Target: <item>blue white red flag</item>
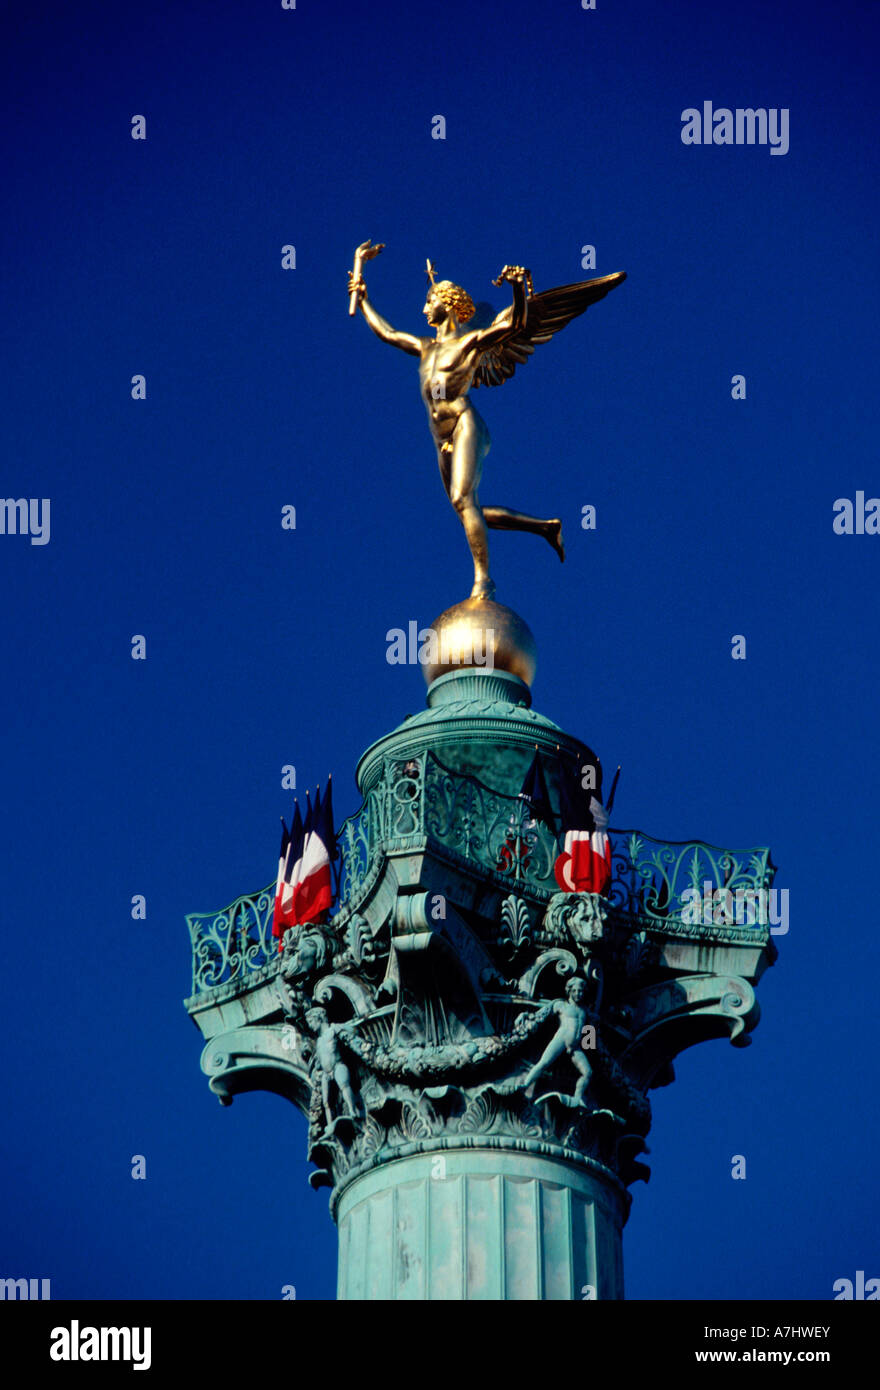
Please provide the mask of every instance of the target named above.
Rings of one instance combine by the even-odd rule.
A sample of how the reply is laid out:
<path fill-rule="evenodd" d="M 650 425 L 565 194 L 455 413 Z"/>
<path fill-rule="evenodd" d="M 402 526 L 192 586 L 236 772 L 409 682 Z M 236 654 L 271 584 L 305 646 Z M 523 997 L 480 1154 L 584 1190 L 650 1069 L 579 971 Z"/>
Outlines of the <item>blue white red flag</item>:
<path fill-rule="evenodd" d="M 554 875 L 561 890 L 567 892 L 587 892 L 605 894 L 610 884 L 611 876 L 611 844 L 607 833 L 608 813 L 597 797 L 591 796 L 588 808 L 583 797 L 572 798 L 563 780 L 561 799 L 563 842 L 562 849 L 554 864 Z"/>
<path fill-rule="evenodd" d="M 322 802 L 320 791 L 316 792 L 316 801 L 311 813 L 311 826 L 303 851 L 293 895 L 295 923 L 316 922 L 331 909 L 332 899 L 331 865 L 335 852 L 332 804 L 332 784 L 329 778 L 327 788 Z"/>
<path fill-rule="evenodd" d="M 298 870 L 301 864 L 305 834 L 310 814 L 307 810 L 306 825 L 305 827 L 297 802 L 291 828 L 282 839 L 283 854 L 279 867 L 279 874 L 276 890 L 273 923 L 273 934 L 279 941 L 279 950 L 282 949 L 284 932 L 290 927 L 296 924 L 293 908 L 294 886 Z"/>

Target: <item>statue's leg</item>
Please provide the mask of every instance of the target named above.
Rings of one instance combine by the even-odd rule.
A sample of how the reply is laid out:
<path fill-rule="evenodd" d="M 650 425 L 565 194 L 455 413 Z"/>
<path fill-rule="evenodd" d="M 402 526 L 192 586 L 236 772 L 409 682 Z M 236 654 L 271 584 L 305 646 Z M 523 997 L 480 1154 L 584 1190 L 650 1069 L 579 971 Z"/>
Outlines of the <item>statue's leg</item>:
<path fill-rule="evenodd" d="M 486 506 L 482 510 L 486 525 L 492 529 L 525 531 L 541 535 L 545 538 L 559 556 L 564 561 L 564 546 L 562 536 L 561 519 L 541 519 L 502 507 Z"/>
<path fill-rule="evenodd" d="M 491 596 L 495 588 L 489 576 L 488 540 L 486 526 L 475 492 L 481 476 L 481 465 L 489 446 L 488 432 L 480 417 L 472 408 L 460 417 L 452 437 L 452 452 L 447 491 L 451 502 L 462 522 L 474 563 L 474 584 L 471 597 Z"/>
<path fill-rule="evenodd" d="M 451 448 L 452 448 L 450 440 L 448 447 L 437 444 L 437 451 L 438 463 L 442 482 L 448 497 L 451 492 L 451 461 L 452 455 Z"/>
<path fill-rule="evenodd" d="M 531 1069 L 521 1083 L 523 1090 L 531 1087 L 537 1078 L 563 1051 L 565 1046 L 557 1034 L 548 1044 L 540 1058 Z"/>
<path fill-rule="evenodd" d="M 338 1062 L 334 1070 L 334 1077 L 345 1104 L 349 1116 L 355 1116 L 357 1112 L 353 1090 L 351 1084 L 351 1080 L 349 1068 L 345 1063 Z"/>
<path fill-rule="evenodd" d="M 580 1076 L 575 1089 L 574 1096 L 575 1101 L 581 1102 L 592 1073 L 592 1067 L 582 1051 L 576 1049 L 571 1052 L 572 1061 L 579 1072 Z"/>

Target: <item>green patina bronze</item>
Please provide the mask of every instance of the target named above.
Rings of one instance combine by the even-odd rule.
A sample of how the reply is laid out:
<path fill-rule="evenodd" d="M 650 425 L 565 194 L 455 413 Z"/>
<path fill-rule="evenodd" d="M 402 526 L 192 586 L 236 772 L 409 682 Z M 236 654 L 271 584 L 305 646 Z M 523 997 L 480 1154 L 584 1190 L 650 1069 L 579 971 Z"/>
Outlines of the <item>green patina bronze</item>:
<path fill-rule="evenodd" d="M 731 852 L 700 843 L 667 844 L 636 831 L 612 831 L 613 877 L 607 896 L 559 892 L 553 874 L 557 840 L 518 794 L 537 745 L 544 757 L 551 802 L 557 811 L 559 769 L 600 766 L 590 749 L 531 708 L 530 689 L 509 672 L 465 669 L 435 679 L 425 709 L 370 746 L 357 769 L 364 804 L 340 829 L 337 910 L 329 922 L 288 931 L 281 955 L 271 934 L 274 886 L 240 898 L 222 913 L 190 915 L 194 990 L 185 1005 L 206 1039 L 201 1065 L 222 1103 L 255 1088 L 289 1097 L 308 1116 L 313 1185 L 328 1185 L 340 1236 L 340 1299 L 623 1298 L 621 1241 L 633 1182 L 645 1178 L 651 1090 L 673 1080 L 673 1057 L 693 1043 L 722 1036 L 743 1047 L 759 1016 L 753 987 L 776 954 L 767 924 L 737 921 L 729 909 L 699 914 L 684 910 L 688 891 L 712 888 L 723 898 L 769 890 L 774 872 L 767 849 Z"/>

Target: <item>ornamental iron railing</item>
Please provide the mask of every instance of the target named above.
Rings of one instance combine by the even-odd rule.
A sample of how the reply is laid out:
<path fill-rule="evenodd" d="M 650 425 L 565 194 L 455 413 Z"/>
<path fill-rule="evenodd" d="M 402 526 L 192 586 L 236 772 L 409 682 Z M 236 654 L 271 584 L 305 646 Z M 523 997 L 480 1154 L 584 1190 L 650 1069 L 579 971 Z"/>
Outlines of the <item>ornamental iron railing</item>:
<path fill-rule="evenodd" d="M 735 852 L 700 842 L 661 842 L 637 830 L 610 831 L 612 876 L 607 898 L 617 908 L 661 925 L 671 920 L 693 925 L 767 925 L 767 896 L 775 871 L 767 847 Z"/>
<path fill-rule="evenodd" d="M 555 829 L 534 818 L 526 799 L 491 789 L 473 776 L 451 772 L 429 751 L 408 759 L 386 760 L 381 778 L 358 810 L 337 830 L 336 913 L 356 907 L 380 873 L 387 853 L 436 847 L 527 893 L 545 901 L 559 889 L 553 872 L 560 841 Z M 612 879 L 606 896 L 613 906 L 650 924 L 762 921 L 760 894 L 767 894 L 774 872 L 767 848 L 734 852 L 697 841 L 675 843 L 659 841 L 637 830 L 610 830 Z M 193 952 L 193 995 L 203 993 L 268 965 L 277 956 L 278 944 L 272 933 L 275 883 L 257 893 L 241 897 L 221 912 L 187 916 Z"/>
<path fill-rule="evenodd" d="M 550 828 L 534 819 L 527 802 L 521 797 L 495 791 L 471 775 L 450 772 L 430 751 L 413 758 L 386 761 L 379 784 L 369 793 L 362 808 L 342 825 L 338 837 L 341 856 L 339 907 L 345 906 L 359 897 L 378 866 L 382 851 L 416 849 L 428 841 L 505 878 L 550 892 L 554 890 L 553 867 L 557 852 L 555 835 Z"/>
<path fill-rule="evenodd" d="M 260 892 L 243 896 L 219 913 L 189 914 L 186 918 L 192 945 L 193 977 L 193 995 L 198 994 L 253 971 L 268 963 L 278 949 L 278 942 L 272 935 L 275 888 L 274 882 Z"/>

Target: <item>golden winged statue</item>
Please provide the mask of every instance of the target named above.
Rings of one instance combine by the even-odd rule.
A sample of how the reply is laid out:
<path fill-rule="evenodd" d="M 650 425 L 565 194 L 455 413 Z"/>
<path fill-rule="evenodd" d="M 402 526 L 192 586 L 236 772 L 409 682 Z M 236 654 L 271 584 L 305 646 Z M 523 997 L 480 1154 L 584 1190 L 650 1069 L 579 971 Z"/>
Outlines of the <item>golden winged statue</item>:
<path fill-rule="evenodd" d="M 489 430 L 467 394 L 474 387 L 500 385 L 514 375 L 517 365 L 527 362 L 537 344 L 545 343 L 570 322 L 627 278 L 624 271 L 534 294 L 531 273 L 522 266 L 505 266 L 493 284 L 511 283 L 514 301 L 487 326 L 469 331 L 464 327 L 474 314 L 474 304 L 466 290 L 447 280 L 436 281 L 433 263 L 427 262 L 429 287 L 423 311 L 436 336 L 421 337 L 394 329 L 370 304 L 363 275 L 363 262 L 376 256 L 384 247 L 368 241 L 357 248 L 353 270 L 348 275 L 351 314 L 359 304 L 369 326 L 380 339 L 419 359 L 420 384 L 445 490 L 464 527 L 474 564 L 473 598 L 491 597 L 495 587 L 490 577 L 487 529 L 528 531 L 543 536 L 563 561 L 564 551 L 560 519 L 542 519 L 495 505 L 481 505 L 477 494 L 484 459 L 490 447 Z"/>

